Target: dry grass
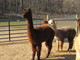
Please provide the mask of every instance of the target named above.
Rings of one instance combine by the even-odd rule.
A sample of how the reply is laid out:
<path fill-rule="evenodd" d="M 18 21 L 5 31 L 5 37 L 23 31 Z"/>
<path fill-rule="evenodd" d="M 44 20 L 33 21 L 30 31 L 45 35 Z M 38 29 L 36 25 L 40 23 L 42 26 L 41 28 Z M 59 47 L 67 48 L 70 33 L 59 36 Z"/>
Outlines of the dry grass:
<path fill-rule="evenodd" d="M 0 60 L 31 60 L 32 54 L 31 56 L 32 52 L 31 47 L 29 42 L 27 41 L 14 41 L 12 42 L 6 42 L 0 43 Z M 75 60 L 75 52 L 74 49 L 75 51 L 74 46 L 72 50 L 73 51 L 68 51 L 70 52 L 66 51 L 68 47 L 68 43 L 65 43 L 64 46 L 64 51 L 60 52 L 57 51 L 57 46 L 55 42 L 53 42 L 53 47 L 50 55 L 49 58 L 45 58 L 45 57 L 47 53 L 47 49 L 44 44 L 44 42 L 42 46 L 41 59 L 44 60 Z"/>

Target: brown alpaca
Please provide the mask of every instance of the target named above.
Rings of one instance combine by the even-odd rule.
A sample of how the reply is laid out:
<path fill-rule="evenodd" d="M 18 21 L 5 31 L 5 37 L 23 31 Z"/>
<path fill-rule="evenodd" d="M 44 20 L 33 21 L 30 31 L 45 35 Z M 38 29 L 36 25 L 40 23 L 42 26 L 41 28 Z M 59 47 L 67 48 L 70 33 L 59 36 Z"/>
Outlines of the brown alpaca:
<path fill-rule="evenodd" d="M 43 25 L 39 27 L 35 27 L 34 29 L 32 18 L 32 13 L 30 9 L 26 10 L 23 10 L 24 14 L 24 18 L 26 18 L 27 22 L 28 26 L 27 24 L 28 28 L 28 39 L 30 42 L 32 46 L 32 52 L 33 50 L 32 59 L 33 60 L 35 59 L 35 55 L 37 51 L 37 60 L 41 60 L 40 59 L 41 52 L 42 42 L 46 41 L 45 42 L 48 49 L 48 53 L 46 57 L 48 57 L 52 48 L 52 43 L 54 36 L 55 33 L 54 32 L 52 28 L 50 28 L 48 24 L 43 24 Z"/>
<path fill-rule="evenodd" d="M 73 45 L 73 40 L 76 34 L 76 33 L 75 29 L 67 27 L 65 27 L 57 29 L 56 25 L 54 20 L 49 20 L 48 22 L 55 32 L 56 38 L 57 36 L 58 44 L 58 51 L 59 49 L 63 50 L 63 45 L 65 38 L 67 38 L 69 43 L 69 47 L 68 50 L 72 49 Z"/>
<path fill-rule="evenodd" d="M 63 49 L 63 45 L 65 38 L 67 38 L 69 43 L 69 45 L 68 52 L 71 48 L 72 50 L 73 44 L 73 40 L 76 34 L 76 33 L 75 29 L 70 28 L 68 27 L 69 28 L 64 27 L 59 29 L 58 30 L 58 31 L 56 35 L 57 38 L 59 39 L 58 44 L 58 51 L 59 49 L 59 45 L 62 51 Z"/>
<path fill-rule="evenodd" d="M 44 24 L 48 24 L 48 21 L 46 20 L 43 21 Z"/>

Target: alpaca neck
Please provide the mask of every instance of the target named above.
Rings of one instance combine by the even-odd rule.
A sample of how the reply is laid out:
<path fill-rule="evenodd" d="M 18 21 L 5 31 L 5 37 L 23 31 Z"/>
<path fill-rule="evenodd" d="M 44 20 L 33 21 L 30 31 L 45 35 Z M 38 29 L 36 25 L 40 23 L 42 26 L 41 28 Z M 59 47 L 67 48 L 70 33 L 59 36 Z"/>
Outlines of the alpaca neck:
<path fill-rule="evenodd" d="M 27 20 L 28 30 L 28 32 L 30 32 L 34 31 L 34 28 L 32 18 L 31 18 Z"/>
<path fill-rule="evenodd" d="M 28 37 L 29 41 L 33 44 L 35 44 L 34 40 L 36 39 L 36 35 L 33 24 L 32 18 L 30 19 L 26 19 L 28 20 L 27 23 L 28 29 L 27 27 L 28 31 Z"/>
<path fill-rule="evenodd" d="M 58 29 L 56 28 L 54 28 L 55 33 L 59 32 L 58 31 Z"/>
<path fill-rule="evenodd" d="M 57 34 L 58 30 L 55 24 L 54 27 L 51 28 L 55 31 L 55 34 Z"/>
<path fill-rule="evenodd" d="M 55 33 L 58 31 L 56 25 L 53 25 L 55 26 L 51 28 L 55 31 Z"/>

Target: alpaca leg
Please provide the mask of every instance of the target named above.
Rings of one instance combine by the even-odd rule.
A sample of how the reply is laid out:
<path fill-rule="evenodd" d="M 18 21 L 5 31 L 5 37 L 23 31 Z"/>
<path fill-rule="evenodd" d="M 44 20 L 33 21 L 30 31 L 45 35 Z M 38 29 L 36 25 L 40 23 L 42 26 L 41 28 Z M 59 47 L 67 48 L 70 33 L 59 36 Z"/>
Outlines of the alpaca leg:
<path fill-rule="evenodd" d="M 36 47 L 37 53 L 37 60 L 40 60 L 41 51 L 42 45 L 41 44 Z"/>
<path fill-rule="evenodd" d="M 58 40 L 58 52 L 61 48 L 61 41 Z"/>
<path fill-rule="evenodd" d="M 32 60 L 36 59 L 35 58 L 36 50 L 36 45 L 32 45 L 32 52 L 33 50 L 32 56 Z"/>
<path fill-rule="evenodd" d="M 63 50 L 63 46 L 64 40 L 62 40 L 61 43 L 61 50 Z"/>
<path fill-rule="evenodd" d="M 68 52 L 71 48 L 72 50 L 73 43 L 73 39 L 72 38 L 68 38 L 69 45 Z"/>
<path fill-rule="evenodd" d="M 58 41 L 58 52 L 59 50 L 60 45 L 59 47 L 60 44 L 58 39 Z"/>
<path fill-rule="evenodd" d="M 46 45 L 48 49 L 48 53 L 46 57 L 47 59 L 51 51 L 52 47 L 52 42 L 50 43 L 46 43 Z"/>

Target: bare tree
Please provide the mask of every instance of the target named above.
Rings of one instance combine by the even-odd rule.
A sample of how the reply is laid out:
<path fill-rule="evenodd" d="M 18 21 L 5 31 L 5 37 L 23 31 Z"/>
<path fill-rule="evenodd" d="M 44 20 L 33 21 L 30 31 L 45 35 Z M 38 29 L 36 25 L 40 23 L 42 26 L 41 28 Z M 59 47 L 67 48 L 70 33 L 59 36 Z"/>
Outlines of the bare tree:
<path fill-rule="evenodd" d="M 80 0 L 0 0 L 0 2 L 3 1 L 3 3 L 0 3 L 0 11 L 4 12 L 6 11 L 8 13 L 9 12 L 19 13 L 22 12 L 23 9 L 26 8 L 31 8 L 33 12 L 33 13 L 38 14 L 46 14 L 47 13 L 52 14 L 56 13 L 59 14 L 57 13 L 61 14 L 63 13 L 67 14 L 65 13 L 72 14 L 80 13 Z M 5 11 L 4 11 L 4 10 L 5 10 Z"/>

